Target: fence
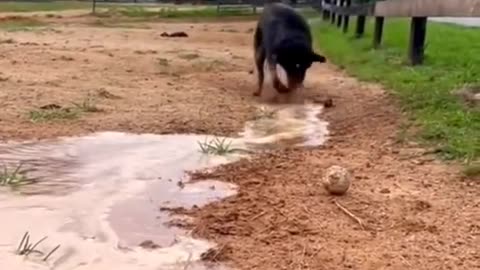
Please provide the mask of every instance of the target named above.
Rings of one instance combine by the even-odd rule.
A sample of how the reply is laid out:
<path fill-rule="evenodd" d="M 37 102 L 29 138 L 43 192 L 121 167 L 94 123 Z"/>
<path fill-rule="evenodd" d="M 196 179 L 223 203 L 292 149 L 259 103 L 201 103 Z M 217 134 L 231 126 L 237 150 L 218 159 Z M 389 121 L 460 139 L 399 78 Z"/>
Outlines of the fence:
<path fill-rule="evenodd" d="M 263 0 L 218 0 L 216 1 L 217 7 L 217 11 L 220 12 L 220 10 L 225 9 L 233 8 L 237 9 L 240 7 L 244 6 L 253 8 L 253 13 L 257 13 L 256 12 L 257 7 L 261 7 L 268 3 L 279 2 L 283 2 L 292 6 L 295 7 L 311 6 L 313 2 L 314 1 L 306 0 L 283 0 L 285 1 L 277 0 L 271 0 L 267 1 Z"/>
<path fill-rule="evenodd" d="M 342 27 L 344 33 L 348 32 L 350 16 L 356 16 L 355 38 L 361 38 L 364 34 L 367 16 L 375 17 L 373 40 L 373 46 L 376 50 L 381 46 L 385 18 L 396 17 L 406 17 L 410 18 L 410 35 L 408 47 L 408 57 L 412 65 L 422 64 L 424 60 L 424 56 L 425 42 L 427 30 L 427 21 L 428 17 L 476 17 L 480 16 L 480 0 L 322 0 L 322 4 L 315 8 L 321 12 L 324 21 L 329 21 L 338 27 Z"/>
<path fill-rule="evenodd" d="M 92 11 L 95 12 L 96 5 L 100 3 L 136 4 L 165 4 L 169 3 L 174 4 L 194 4 L 212 6 L 216 6 L 217 13 L 219 13 L 223 10 L 240 9 L 252 9 L 254 15 L 257 11 L 257 7 L 263 7 L 265 4 L 277 2 L 282 2 L 296 8 L 301 7 L 311 7 L 318 3 L 318 0 L 79 0 L 82 1 L 92 1 Z M 40 1 L 47 1 L 45 0 L 37 0 Z"/>

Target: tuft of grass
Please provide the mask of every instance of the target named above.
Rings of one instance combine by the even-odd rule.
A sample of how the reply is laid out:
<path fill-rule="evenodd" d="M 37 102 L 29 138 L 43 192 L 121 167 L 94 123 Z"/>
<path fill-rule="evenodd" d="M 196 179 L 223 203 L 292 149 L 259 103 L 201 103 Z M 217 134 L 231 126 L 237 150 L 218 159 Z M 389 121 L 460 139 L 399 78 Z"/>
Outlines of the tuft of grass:
<path fill-rule="evenodd" d="M 164 58 L 158 58 L 157 60 L 160 66 L 165 66 L 163 67 L 169 66 L 169 62 L 168 59 Z"/>
<path fill-rule="evenodd" d="M 194 67 L 196 71 L 201 72 L 214 72 L 218 71 L 223 70 L 226 68 L 234 68 L 230 65 L 229 67 L 229 63 L 222 59 L 199 59 L 192 63 L 192 67 Z"/>
<path fill-rule="evenodd" d="M 48 238 L 46 236 L 42 238 L 34 244 L 30 242 L 30 236 L 28 230 L 23 236 L 21 241 L 16 251 L 17 256 L 18 255 L 27 257 L 29 254 L 34 253 L 38 254 L 42 256 L 45 255 L 42 251 L 36 249 L 39 244 Z M 50 256 L 61 246 L 57 244 L 57 246 L 44 256 L 43 261 L 47 261 Z"/>
<path fill-rule="evenodd" d="M 466 108 L 459 99 L 452 95 L 451 91 L 467 83 L 478 83 L 480 79 L 480 36 L 477 29 L 432 22 L 428 22 L 427 37 L 426 60 L 424 65 L 414 67 L 406 65 L 406 61 L 409 32 L 409 22 L 404 19 L 388 19 L 385 23 L 383 46 L 380 50 L 372 50 L 372 42 L 373 20 L 368 20 L 365 38 L 353 39 L 353 33 L 343 34 L 341 30 L 327 23 L 321 22 L 312 23 L 312 31 L 317 45 L 333 63 L 344 66 L 347 72 L 363 80 L 381 83 L 402 101 L 405 109 L 410 115 L 422 128 L 417 138 L 428 144 L 437 145 L 442 156 L 447 159 L 461 159 L 467 157 L 478 159 L 480 155 L 480 112 Z M 444 41 L 448 36 L 448 42 Z"/>
<path fill-rule="evenodd" d="M 102 111 L 96 105 L 94 98 L 89 94 L 83 101 L 79 103 L 73 102 L 73 106 L 67 107 L 63 107 L 56 105 L 52 106 L 49 108 L 44 108 L 33 110 L 29 112 L 29 118 L 33 123 L 42 122 L 46 122 L 58 120 L 71 120 L 76 119 L 80 117 L 82 113 L 92 113 Z"/>
<path fill-rule="evenodd" d="M 466 165 L 463 170 L 464 175 L 468 177 L 475 177 L 480 176 L 480 162 L 475 162 Z"/>
<path fill-rule="evenodd" d="M 0 21 L 0 29 L 10 32 L 25 31 L 29 31 L 37 29 L 40 27 L 43 27 L 49 24 L 46 23 L 33 18 L 21 17 L 13 16 L 11 17 L 6 17 L 5 19 L 1 20 Z"/>
<path fill-rule="evenodd" d="M 93 96 L 89 94 L 82 102 L 78 103 L 74 102 L 73 104 L 78 111 L 81 112 L 98 112 L 102 111 L 96 106 L 96 104 L 95 100 Z"/>
<path fill-rule="evenodd" d="M 4 167 L 2 171 L 0 171 L 0 186 L 8 186 L 12 188 L 17 188 L 21 186 L 27 185 L 35 183 L 35 181 L 27 178 L 23 171 L 21 171 L 22 164 L 20 162 L 13 170 L 9 170 L 6 165 Z"/>
<path fill-rule="evenodd" d="M 57 108 L 53 109 L 43 110 L 44 109 L 33 110 L 29 112 L 29 119 L 33 122 L 35 123 L 40 122 L 46 122 L 50 121 L 63 119 L 64 120 L 70 120 L 75 119 L 79 117 L 79 111 L 71 108 Z"/>
<path fill-rule="evenodd" d="M 237 148 L 232 148 L 231 146 L 232 140 L 231 140 L 227 142 L 225 138 L 221 139 L 217 137 L 207 141 L 207 137 L 204 142 L 197 142 L 200 148 L 200 151 L 205 154 L 223 155 L 230 154 L 236 152 L 243 151 L 243 149 Z"/>

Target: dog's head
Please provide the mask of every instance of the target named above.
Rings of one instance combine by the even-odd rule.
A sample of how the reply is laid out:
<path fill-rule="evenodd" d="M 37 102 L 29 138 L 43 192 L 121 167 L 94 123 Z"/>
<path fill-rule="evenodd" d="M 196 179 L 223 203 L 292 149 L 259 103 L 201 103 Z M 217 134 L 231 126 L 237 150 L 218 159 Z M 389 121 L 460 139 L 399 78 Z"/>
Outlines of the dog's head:
<path fill-rule="evenodd" d="M 300 42 L 296 42 L 292 41 L 292 42 L 285 43 L 278 47 L 275 51 L 273 55 L 277 63 L 284 69 L 287 76 L 288 82 L 288 88 L 292 89 L 292 90 L 300 86 L 303 82 L 305 78 L 306 72 L 311 66 L 315 62 L 323 63 L 326 62 L 326 58 L 323 56 L 314 52 L 311 48 L 305 44 Z"/>

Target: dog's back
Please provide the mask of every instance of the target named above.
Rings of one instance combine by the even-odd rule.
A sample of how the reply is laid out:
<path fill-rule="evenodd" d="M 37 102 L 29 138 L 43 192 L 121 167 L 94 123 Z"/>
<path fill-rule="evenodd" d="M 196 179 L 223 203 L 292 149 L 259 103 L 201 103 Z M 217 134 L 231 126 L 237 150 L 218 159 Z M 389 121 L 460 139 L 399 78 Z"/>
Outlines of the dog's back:
<path fill-rule="evenodd" d="M 290 6 L 280 3 L 266 4 L 258 23 L 258 28 L 262 30 L 264 46 L 267 50 L 272 47 L 281 42 L 288 39 L 295 39 L 298 41 L 302 41 L 311 45 L 312 39 L 309 27 L 305 19 L 292 8 Z"/>

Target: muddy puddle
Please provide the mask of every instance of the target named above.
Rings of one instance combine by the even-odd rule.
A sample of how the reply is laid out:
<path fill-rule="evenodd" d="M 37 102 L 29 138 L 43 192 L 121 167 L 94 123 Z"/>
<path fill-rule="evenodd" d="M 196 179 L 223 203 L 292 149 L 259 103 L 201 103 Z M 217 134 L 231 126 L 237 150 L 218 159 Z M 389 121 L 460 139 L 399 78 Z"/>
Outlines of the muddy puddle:
<path fill-rule="evenodd" d="M 244 131 L 240 133 L 244 143 L 249 147 L 258 148 L 298 147 L 318 146 L 323 144 L 328 138 L 328 122 L 321 120 L 319 117 L 323 110 L 323 106 L 314 104 L 290 104 L 286 105 L 264 105 L 259 108 L 255 119 L 246 123 Z"/>
<path fill-rule="evenodd" d="M 0 217 L 5 221 L 0 232 L 0 260 L 7 269 L 173 269 L 226 269 L 220 265 L 207 265 L 199 262 L 202 253 L 215 247 L 215 243 L 190 237 L 188 232 L 168 224 L 181 222 L 189 217 L 175 216 L 164 210 L 172 208 L 199 206 L 236 194 L 236 187 L 216 179 L 191 183 L 186 176 L 186 171 L 210 168 L 246 157 L 246 152 L 241 151 L 220 155 L 203 153 L 199 145 L 206 141 L 204 135 L 171 135 L 131 134 L 115 132 L 102 132 L 80 137 L 61 138 L 36 142 L 0 143 L 0 165 L 7 167 L 9 173 L 21 162 L 20 174 L 36 183 L 13 190 L 7 186 L 0 187 Z M 327 123 L 317 117 L 323 108 L 311 105 L 263 106 L 256 119 L 246 124 L 245 129 L 238 138 L 226 139 L 232 149 L 257 150 L 263 147 L 276 147 L 282 145 L 311 146 L 323 144 L 328 136 Z M 30 235 L 30 242 L 35 242 L 47 236 L 35 249 L 41 252 L 33 252 L 26 256 L 14 254 L 26 230 Z M 44 262 L 45 256 L 58 245 L 61 246 Z"/>

